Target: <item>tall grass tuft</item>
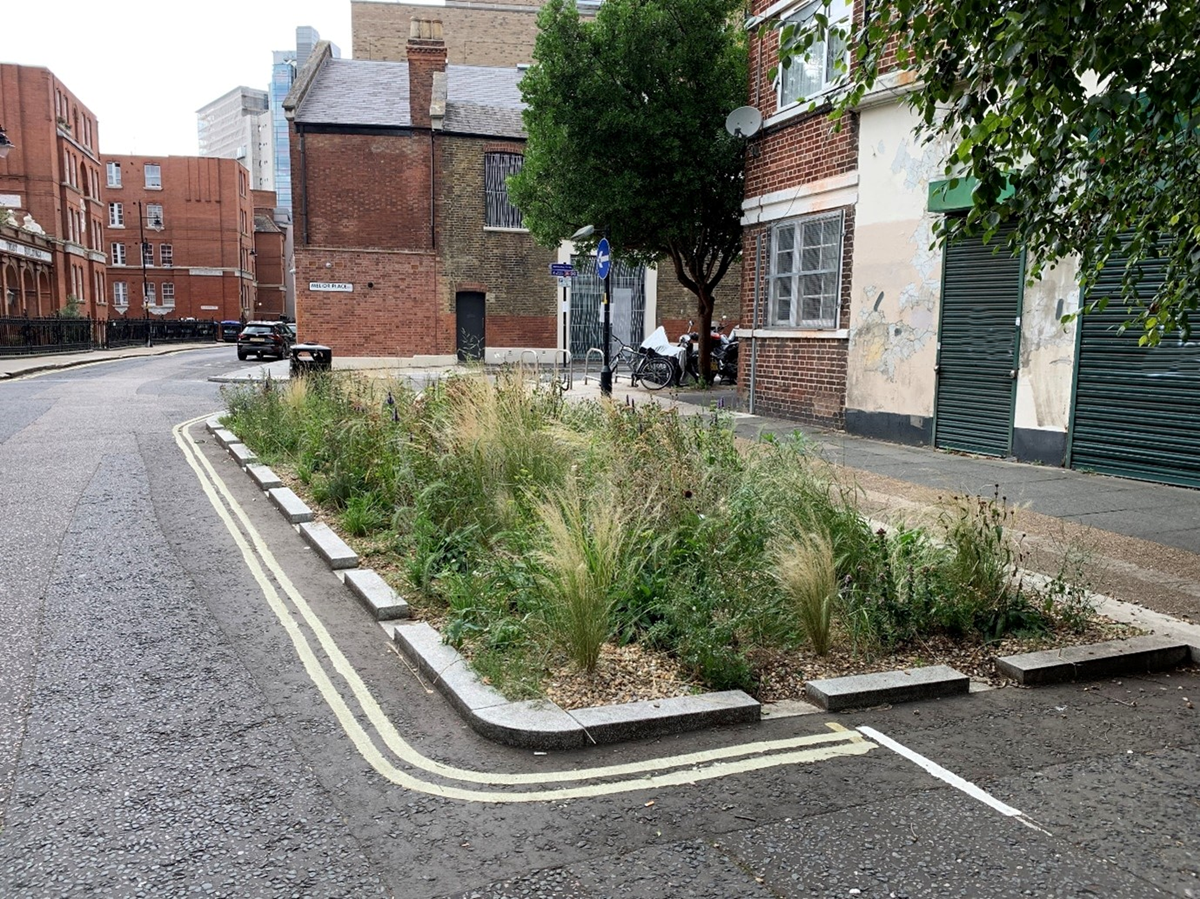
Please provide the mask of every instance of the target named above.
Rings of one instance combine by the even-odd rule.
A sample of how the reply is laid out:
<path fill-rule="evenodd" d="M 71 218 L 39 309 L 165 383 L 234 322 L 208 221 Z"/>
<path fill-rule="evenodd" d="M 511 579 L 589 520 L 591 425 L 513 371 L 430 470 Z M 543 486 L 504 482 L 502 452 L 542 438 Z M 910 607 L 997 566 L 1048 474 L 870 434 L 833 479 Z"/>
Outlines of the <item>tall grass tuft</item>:
<path fill-rule="evenodd" d="M 550 612 L 572 661 L 588 673 L 594 673 L 602 646 L 613 631 L 612 610 L 616 586 L 623 569 L 623 553 L 630 516 L 607 491 L 585 498 L 573 480 L 565 485 L 552 491 L 538 507 L 538 514 L 546 530 L 548 544 L 538 555 L 545 569 L 543 590 L 550 605 Z"/>
<path fill-rule="evenodd" d="M 828 654 L 832 641 L 832 627 L 835 604 L 838 594 L 838 580 L 833 549 L 828 537 L 815 533 L 779 541 L 773 553 L 776 577 L 791 603 L 799 622 L 813 649 L 820 657 Z"/>

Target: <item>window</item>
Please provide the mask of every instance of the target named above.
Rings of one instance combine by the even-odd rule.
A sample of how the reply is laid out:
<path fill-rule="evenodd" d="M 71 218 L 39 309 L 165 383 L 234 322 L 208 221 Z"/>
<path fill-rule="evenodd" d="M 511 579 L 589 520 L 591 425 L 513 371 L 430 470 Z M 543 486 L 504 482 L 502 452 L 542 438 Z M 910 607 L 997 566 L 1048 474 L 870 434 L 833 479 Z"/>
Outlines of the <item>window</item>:
<path fill-rule="evenodd" d="M 156 230 L 162 230 L 164 226 L 163 221 L 163 208 L 161 204 L 152 204 L 146 204 L 146 227 Z"/>
<path fill-rule="evenodd" d="M 145 182 L 146 189 L 161 189 L 161 169 L 160 165 L 147 163 L 144 168 Z"/>
<path fill-rule="evenodd" d="M 165 282 L 162 286 L 162 300 L 165 305 L 174 305 L 175 297 L 174 285 L 173 282 Z"/>
<path fill-rule="evenodd" d="M 845 35 L 850 25 L 851 7 L 848 3 L 835 1 L 828 10 L 828 20 L 831 26 L 842 29 L 842 35 L 820 34 L 803 58 L 793 57 L 789 68 L 780 68 L 779 85 L 779 107 L 783 108 L 820 95 L 844 77 L 849 58 Z M 816 3 L 804 7 L 796 14 L 787 18 L 787 22 L 798 27 L 820 28 L 814 20 L 814 16 L 823 11 L 822 4 Z M 840 59 L 843 63 L 839 72 L 837 64 Z"/>
<path fill-rule="evenodd" d="M 509 202 L 506 181 L 507 177 L 520 172 L 523 166 L 523 155 L 511 153 L 494 152 L 485 154 L 485 226 L 490 227 L 519 229 L 523 227 L 521 212 Z"/>
<path fill-rule="evenodd" d="M 817 329 L 836 329 L 839 322 L 843 217 L 841 212 L 788 221 L 775 226 L 772 232 L 770 278 L 770 309 L 769 324 L 775 327 Z"/>
<path fill-rule="evenodd" d="M 107 183 L 107 187 L 121 187 L 121 168 L 120 163 L 111 161 L 106 163 Z"/>
<path fill-rule="evenodd" d="M 153 245 L 148 241 L 142 243 L 142 264 L 148 266 L 153 266 L 154 262 L 154 254 Z"/>
<path fill-rule="evenodd" d="M 173 266 L 173 246 L 167 242 L 160 245 L 160 264 L 165 267 Z"/>
<path fill-rule="evenodd" d="M 111 265 L 126 265 L 126 249 L 124 243 L 111 243 Z"/>
<path fill-rule="evenodd" d="M 124 227 L 123 204 L 118 202 L 114 203 L 110 202 L 108 206 L 109 227 Z"/>
<path fill-rule="evenodd" d="M 148 282 L 144 282 L 143 287 L 143 296 L 144 304 L 155 304 L 155 294 L 156 296 L 155 284 Z"/>
<path fill-rule="evenodd" d="M 113 287 L 113 301 L 115 306 L 122 307 L 128 306 L 129 300 L 128 283 L 121 281 L 114 281 L 112 285 Z"/>

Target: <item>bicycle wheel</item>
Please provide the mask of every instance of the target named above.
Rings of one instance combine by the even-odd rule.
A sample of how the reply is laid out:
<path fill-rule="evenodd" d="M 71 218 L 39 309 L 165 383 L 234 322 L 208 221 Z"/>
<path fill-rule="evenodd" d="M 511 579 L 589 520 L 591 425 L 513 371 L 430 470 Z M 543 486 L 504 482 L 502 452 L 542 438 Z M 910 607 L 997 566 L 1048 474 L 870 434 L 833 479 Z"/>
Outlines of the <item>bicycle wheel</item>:
<path fill-rule="evenodd" d="M 644 363 L 638 373 L 638 377 L 646 388 L 652 390 L 657 390 L 668 385 L 675 379 L 675 369 L 667 359 L 661 358 L 651 358 Z"/>

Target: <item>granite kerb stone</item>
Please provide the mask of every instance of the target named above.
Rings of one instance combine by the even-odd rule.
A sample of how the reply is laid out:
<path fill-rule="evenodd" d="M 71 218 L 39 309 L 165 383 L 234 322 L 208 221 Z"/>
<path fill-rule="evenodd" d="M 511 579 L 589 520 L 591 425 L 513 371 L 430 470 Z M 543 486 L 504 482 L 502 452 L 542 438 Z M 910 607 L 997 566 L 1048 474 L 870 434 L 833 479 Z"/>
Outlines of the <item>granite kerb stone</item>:
<path fill-rule="evenodd" d="M 970 688 L 970 677 L 947 666 L 938 665 L 925 667 L 818 680 L 806 682 L 805 689 L 808 698 L 827 711 L 838 711 L 864 708 L 883 704 L 913 701 L 967 694 Z"/>
<path fill-rule="evenodd" d="M 301 536 L 327 563 L 334 570 L 348 569 L 358 567 L 359 555 L 351 548 L 324 522 L 310 521 L 299 524 Z"/>
<path fill-rule="evenodd" d="M 240 443 L 232 443 L 227 446 L 227 450 L 240 467 L 245 468 L 259 460 L 256 453 L 244 444 Z"/>
<path fill-rule="evenodd" d="M 1097 679 L 1116 675 L 1166 670 L 1191 661 L 1194 657 L 1193 649 L 1185 642 L 1163 635 L 1147 635 L 1120 640 L 1027 653 L 997 658 L 996 665 L 1001 672 L 1025 686 L 1053 684 L 1076 680 Z"/>
<path fill-rule="evenodd" d="M 409 604 L 373 569 L 353 569 L 346 572 L 345 583 L 352 593 L 367 609 L 377 621 L 383 621 L 410 617 Z"/>
<path fill-rule="evenodd" d="M 233 445 L 242 443 L 240 438 L 231 431 L 223 427 L 219 427 L 212 432 L 213 436 L 219 444 L 226 449 L 230 449 Z"/>
<path fill-rule="evenodd" d="M 279 487 L 268 490 L 268 497 L 272 504 L 276 506 L 292 525 L 313 521 L 315 517 L 313 511 L 288 487 Z"/>
<path fill-rule="evenodd" d="M 247 472 L 255 482 L 261 490 L 267 491 L 282 486 L 283 482 L 268 466 L 257 463 L 252 463 L 246 466 Z"/>

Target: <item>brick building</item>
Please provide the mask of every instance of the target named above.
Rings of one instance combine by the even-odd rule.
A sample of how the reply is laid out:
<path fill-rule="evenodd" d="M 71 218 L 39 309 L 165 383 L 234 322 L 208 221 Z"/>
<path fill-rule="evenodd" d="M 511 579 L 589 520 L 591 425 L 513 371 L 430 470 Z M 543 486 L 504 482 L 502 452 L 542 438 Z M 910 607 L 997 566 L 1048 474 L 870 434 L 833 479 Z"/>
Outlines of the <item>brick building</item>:
<path fill-rule="evenodd" d="M 547 271 L 557 254 L 535 246 L 507 199 L 503 177 L 522 160 L 523 148 L 517 69 L 448 65 L 438 22 L 414 21 L 404 63 L 334 59 L 324 43 L 314 51 L 285 103 L 292 127 L 297 323 L 304 338 L 329 344 L 341 355 L 387 357 L 500 357 L 512 347 L 552 350 L 556 344 L 556 288 Z"/>
<path fill-rule="evenodd" d="M 800 21 L 821 11 L 820 5 L 802 1 L 788 5 L 755 0 L 750 21 L 750 102 L 762 113 L 762 129 L 751 138 L 747 159 L 742 278 L 742 335 L 740 385 L 755 411 L 826 425 L 841 425 L 845 403 L 856 204 L 858 197 L 858 117 L 851 114 L 835 132 L 819 102 L 837 76 L 831 63 L 839 49 L 818 45 L 807 64 L 796 64 L 771 78 L 778 61 L 777 31 L 758 34 L 754 27 L 769 15 Z M 834 5 L 831 22 L 849 18 L 850 7 Z"/>
<path fill-rule="evenodd" d="M 0 122 L 13 146 L 0 166 L 0 315 L 42 317 L 72 308 L 80 315 L 100 319 L 107 318 L 101 167 L 96 119 L 92 112 L 46 68 L 0 63 Z"/>
<path fill-rule="evenodd" d="M 294 301 L 288 290 L 288 270 L 290 266 L 290 217 L 285 210 L 277 210 L 275 190 L 254 190 L 252 194 L 254 209 L 254 257 L 253 261 L 256 283 L 253 309 L 249 310 L 249 318 L 271 320 L 294 317 Z"/>
<path fill-rule="evenodd" d="M 114 317 L 154 315 L 172 319 L 234 319 L 253 316 L 256 305 L 254 268 L 255 258 L 254 210 L 247 169 L 237 160 L 209 157 L 102 156 L 104 172 L 105 244 L 109 252 L 109 294 Z"/>

